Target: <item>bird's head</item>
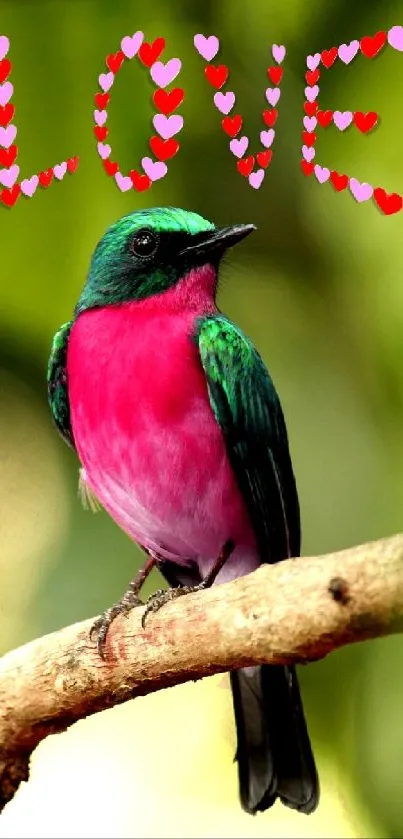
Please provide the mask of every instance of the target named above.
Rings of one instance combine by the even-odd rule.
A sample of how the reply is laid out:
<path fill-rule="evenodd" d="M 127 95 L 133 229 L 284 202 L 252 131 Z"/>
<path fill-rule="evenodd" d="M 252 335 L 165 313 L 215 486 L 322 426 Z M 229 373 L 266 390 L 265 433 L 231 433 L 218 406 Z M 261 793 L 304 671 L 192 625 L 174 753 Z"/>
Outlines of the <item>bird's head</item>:
<path fill-rule="evenodd" d="M 198 270 L 202 271 L 205 266 L 210 266 L 216 277 L 220 260 L 226 250 L 253 231 L 254 225 L 237 225 L 219 229 L 212 223 L 195 213 L 176 208 L 154 208 L 134 212 L 122 218 L 109 227 L 97 246 L 93 255 L 87 280 L 75 310 L 76 315 L 89 309 L 144 299 L 168 290 L 192 273 L 193 278 Z"/>

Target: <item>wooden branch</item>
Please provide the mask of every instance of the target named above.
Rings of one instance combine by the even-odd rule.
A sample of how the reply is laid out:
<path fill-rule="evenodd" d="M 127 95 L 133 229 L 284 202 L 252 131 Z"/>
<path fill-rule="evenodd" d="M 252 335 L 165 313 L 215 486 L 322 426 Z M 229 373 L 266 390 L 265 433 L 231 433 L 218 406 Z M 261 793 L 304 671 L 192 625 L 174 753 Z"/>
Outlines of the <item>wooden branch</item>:
<path fill-rule="evenodd" d="M 142 608 L 134 609 L 129 617 L 116 619 L 108 636 L 105 663 L 100 659 L 88 636 L 93 620 L 84 621 L 43 637 L 5 655 L 0 661 L 0 811 L 13 796 L 21 781 L 28 779 L 30 755 L 40 741 L 50 734 L 64 730 L 77 720 L 140 695 L 216 673 L 264 662 L 289 664 L 316 660 L 345 644 L 403 631 L 403 534 L 326 556 L 291 559 L 273 566 L 264 565 L 255 572 L 236 581 L 175 600 L 150 616 L 145 629 L 141 629 Z"/>

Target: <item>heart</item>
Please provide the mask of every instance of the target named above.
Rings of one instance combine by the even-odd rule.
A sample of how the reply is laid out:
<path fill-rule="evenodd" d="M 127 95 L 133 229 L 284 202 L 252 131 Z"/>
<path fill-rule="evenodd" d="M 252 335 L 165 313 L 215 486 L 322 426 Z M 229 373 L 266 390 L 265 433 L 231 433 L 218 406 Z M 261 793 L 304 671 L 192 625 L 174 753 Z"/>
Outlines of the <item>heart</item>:
<path fill-rule="evenodd" d="M 54 173 L 55 177 L 59 180 L 62 180 L 67 170 L 67 163 L 65 162 L 60 163 L 62 164 L 56 164 L 53 168 Z"/>
<path fill-rule="evenodd" d="M 308 85 L 312 86 L 313 85 L 319 80 L 320 76 L 320 71 L 316 69 L 315 71 L 307 71 L 305 75 L 305 78 L 308 84 Z"/>
<path fill-rule="evenodd" d="M 67 169 L 69 173 L 74 173 L 76 170 L 78 166 L 79 162 L 79 158 L 80 157 L 76 156 L 67 160 Z"/>
<path fill-rule="evenodd" d="M 164 161 L 174 156 L 179 149 L 179 145 L 178 141 L 172 138 L 164 140 L 155 135 L 149 139 L 149 144 L 151 149 L 157 158 Z"/>
<path fill-rule="evenodd" d="M 352 112 L 346 111 L 347 112 L 335 111 L 333 115 L 333 121 L 337 128 L 342 131 L 349 127 L 353 120 L 353 116 Z"/>
<path fill-rule="evenodd" d="M 101 73 L 98 79 L 101 89 L 105 92 L 109 90 L 113 84 L 114 80 L 114 74 L 111 72 L 107 73 Z"/>
<path fill-rule="evenodd" d="M 318 103 L 316 102 L 305 102 L 304 105 L 304 111 L 308 116 L 312 116 L 315 115 L 318 109 Z"/>
<path fill-rule="evenodd" d="M 5 81 L 7 78 L 11 70 L 11 63 L 8 59 L 4 59 L 0 61 L 0 83 Z"/>
<path fill-rule="evenodd" d="M 390 46 L 398 51 L 403 51 L 403 26 L 396 25 L 389 30 L 388 35 L 388 42 Z"/>
<path fill-rule="evenodd" d="M 309 117 L 305 116 L 303 120 L 303 124 L 306 130 L 306 131 L 311 132 L 314 130 L 317 124 L 317 120 L 316 117 Z"/>
<path fill-rule="evenodd" d="M 396 193 L 388 194 L 386 192 L 383 188 L 376 188 L 374 191 L 373 196 L 380 209 L 387 215 L 393 214 L 400 211 L 403 206 L 403 197 Z"/>
<path fill-rule="evenodd" d="M 330 178 L 332 183 L 334 187 L 337 191 L 342 191 L 347 187 L 349 180 L 346 174 L 341 175 L 335 170 L 331 172 Z"/>
<path fill-rule="evenodd" d="M 170 84 L 176 77 L 179 73 L 181 68 L 181 60 L 178 58 L 172 58 L 165 64 L 159 61 L 157 61 L 152 65 L 150 73 L 153 80 L 159 87 L 164 88 Z"/>
<path fill-rule="evenodd" d="M 8 52 L 9 51 L 10 43 L 8 37 L 4 35 L 0 35 L 0 60 L 2 60 Z"/>
<path fill-rule="evenodd" d="M 319 92 L 319 88 L 317 84 L 312 87 L 306 87 L 305 90 L 305 95 L 307 100 L 312 103 L 316 99 Z"/>
<path fill-rule="evenodd" d="M 378 120 L 378 114 L 375 112 L 369 112 L 365 114 L 362 112 L 354 112 L 354 122 L 357 127 L 362 133 L 366 133 L 373 129 L 376 124 Z"/>
<path fill-rule="evenodd" d="M 248 138 L 245 135 L 240 138 L 231 140 L 230 145 L 229 143 L 230 150 L 234 156 L 239 157 L 237 158 L 242 158 L 247 149 L 249 142 Z"/>
<path fill-rule="evenodd" d="M 156 90 L 153 95 L 153 101 L 155 105 L 160 111 L 166 115 L 172 113 L 182 102 L 184 98 L 184 90 L 181 88 L 174 88 L 172 91 L 168 92 L 162 89 Z"/>
<path fill-rule="evenodd" d="M 315 156 L 315 150 L 314 148 L 310 148 L 305 145 L 304 144 L 302 148 L 302 152 L 304 159 L 308 162 L 312 162 Z"/>
<path fill-rule="evenodd" d="M 282 78 L 283 72 L 282 68 L 280 67 L 270 67 L 267 72 L 270 79 L 272 83 L 276 86 L 280 84 Z"/>
<path fill-rule="evenodd" d="M 272 128 L 268 130 L 262 130 L 260 133 L 260 140 L 262 144 L 265 148 L 270 148 L 274 140 L 275 134 L 275 132 L 273 128 Z"/>
<path fill-rule="evenodd" d="M 105 110 L 100 111 L 95 109 L 94 114 L 94 120 L 97 125 L 102 126 L 106 122 L 107 118 L 107 111 Z"/>
<path fill-rule="evenodd" d="M 4 186 L 10 188 L 14 185 L 18 177 L 20 170 L 19 165 L 15 164 L 8 169 L 0 169 L 0 183 Z"/>
<path fill-rule="evenodd" d="M 150 179 L 153 182 L 160 179 L 166 175 L 168 170 L 166 164 L 162 162 L 152 161 L 152 159 L 148 157 L 143 157 L 141 162 L 145 173 Z"/>
<path fill-rule="evenodd" d="M 238 161 L 237 164 L 237 169 L 243 176 L 248 177 L 252 171 L 255 160 L 253 155 L 248 156 L 248 157 Z"/>
<path fill-rule="evenodd" d="M 194 45 L 199 54 L 207 61 L 210 62 L 215 57 L 219 50 L 219 40 L 216 36 L 212 35 L 208 37 L 201 34 L 194 35 Z"/>
<path fill-rule="evenodd" d="M 6 105 L 12 97 L 14 90 L 12 83 L 8 82 L 3 83 L 5 84 L 0 85 L 0 105 Z"/>
<path fill-rule="evenodd" d="M 110 100 L 110 95 L 107 93 L 100 93 L 98 92 L 95 96 L 95 102 L 98 108 L 103 109 L 105 109 L 108 104 Z"/>
<path fill-rule="evenodd" d="M 328 70 L 332 66 L 337 57 L 338 52 L 336 47 L 334 47 L 329 50 L 322 51 L 321 56 L 321 60 L 324 65 Z"/>
<path fill-rule="evenodd" d="M 39 175 L 39 183 L 45 188 L 47 188 L 50 184 L 53 178 L 53 168 L 49 168 L 49 169 L 45 171 L 41 171 Z"/>
<path fill-rule="evenodd" d="M 321 54 L 320 53 L 316 53 L 316 54 L 307 56 L 307 63 L 308 69 L 312 70 L 312 71 L 316 69 L 318 66 L 321 58 Z"/>
<path fill-rule="evenodd" d="M 210 64 L 205 67 L 205 74 L 208 80 L 216 89 L 220 89 L 226 81 L 229 73 L 227 65 L 219 65 L 216 67 Z"/>
<path fill-rule="evenodd" d="M 32 197 L 35 192 L 39 182 L 39 179 L 37 175 L 33 175 L 30 179 L 24 179 L 21 183 L 21 189 L 22 193 L 28 197 Z"/>
<path fill-rule="evenodd" d="M 131 189 L 133 185 L 131 177 L 127 176 L 123 176 L 121 172 L 118 171 L 115 175 L 115 181 L 121 192 L 126 192 Z"/>
<path fill-rule="evenodd" d="M 323 111 L 319 110 L 317 113 L 317 118 L 319 123 L 323 128 L 328 127 L 331 122 L 332 122 L 333 116 L 333 111 L 329 110 Z"/>
<path fill-rule="evenodd" d="M 168 139 L 173 136 L 181 130 L 183 126 L 183 118 L 178 115 L 173 115 L 169 117 L 162 114 L 156 114 L 153 118 L 153 124 L 159 135 L 165 139 Z"/>
<path fill-rule="evenodd" d="M 272 158 L 273 153 L 271 149 L 266 149 L 268 150 L 258 152 L 256 156 L 257 161 L 261 167 L 266 168 L 269 164 Z"/>
<path fill-rule="evenodd" d="M 144 33 L 141 31 L 137 31 L 131 36 L 126 36 L 122 39 L 121 44 L 121 49 L 126 58 L 131 59 L 136 55 L 144 39 Z"/>
<path fill-rule="evenodd" d="M 109 159 L 105 159 L 104 161 L 103 159 L 103 165 L 106 172 L 109 176 L 111 176 L 115 175 L 118 170 L 118 164 L 115 162 L 110 161 Z"/>
<path fill-rule="evenodd" d="M 145 42 L 142 43 L 139 49 L 138 54 L 139 58 L 145 66 L 149 67 L 158 59 L 165 47 L 165 39 L 161 37 L 154 40 L 152 44 Z"/>
<path fill-rule="evenodd" d="M 319 166 L 317 163 L 314 167 L 314 172 L 318 182 L 322 184 L 329 180 L 330 175 L 330 171 L 328 168 Z"/>
<path fill-rule="evenodd" d="M 317 136 L 315 133 L 304 131 L 302 135 L 303 139 L 303 142 L 308 146 L 314 146 L 315 142 L 316 142 Z"/>
<path fill-rule="evenodd" d="M 285 46 L 281 45 L 274 44 L 272 47 L 272 54 L 273 58 L 278 64 L 282 63 L 286 54 L 286 50 Z"/>
<path fill-rule="evenodd" d="M 109 132 L 109 130 L 105 125 L 104 127 L 94 126 L 94 133 L 97 138 L 99 141 L 103 141 L 107 136 Z"/>
<path fill-rule="evenodd" d="M 97 145 L 97 149 L 98 153 L 102 160 L 108 159 L 111 153 L 111 148 L 109 144 L 105 144 L 101 142 L 100 141 Z"/>
<path fill-rule="evenodd" d="M 275 123 L 277 119 L 278 113 L 277 109 L 275 108 L 274 108 L 270 111 L 266 109 L 265 109 L 262 114 L 263 120 L 268 127 L 272 127 Z"/>
<path fill-rule="evenodd" d="M 338 49 L 338 56 L 346 65 L 350 63 L 354 58 L 356 56 L 359 49 L 359 40 L 352 40 L 349 45 L 345 44 L 340 45 Z"/>
<path fill-rule="evenodd" d="M 15 107 L 9 103 L 4 106 L 0 106 L 0 125 L 7 126 L 11 121 L 14 115 L 15 111 Z"/>
<path fill-rule="evenodd" d="M 224 94 L 218 90 L 214 95 L 214 103 L 219 111 L 224 114 L 228 114 L 232 109 L 235 103 L 235 95 L 232 91 L 228 91 Z"/>
<path fill-rule="evenodd" d="M 12 145 L 8 150 L 4 149 L 0 149 L 0 164 L 2 164 L 6 167 L 10 167 L 14 162 L 16 158 L 18 149 L 16 145 Z"/>
<path fill-rule="evenodd" d="M 308 176 L 312 174 L 314 170 L 314 165 L 313 163 L 309 163 L 305 160 L 302 160 L 300 164 L 303 172 L 306 176 Z"/>
<path fill-rule="evenodd" d="M 11 190 L 5 189 L 0 193 L 0 197 L 1 201 L 9 207 L 12 207 L 16 202 L 21 192 L 21 188 L 19 184 L 15 184 Z"/>
<path fill-rule="evenodd" d="M 138 173 L 136 170 L 131 170 L 130 175 L 131 180 L 133 185 L 137 191 L 141 192 L 146 190 L 150 187 L 152 182 L 148 175 Z"/>
<path fill-rule="evenodd" d="M 238 114 L 231 117 L 225 117 L 222 121 L 222 126 L 224 130 L 230 137 L 234 137 L 238 134 L 241 129 L 243 121 L 241 116 Z"/>
<path fill-rule="evenodd" d="M 372 58 L 379 53 L 382 48 L 386 42 L 386 32 L 380 31 L 372 37 L 368 36 L 364 36 L 361 40 L 360 45 L 362 54 L 368 58 Z"/>
<path fill-rule="evenodd" d="M 111 54 L 107 56 L 106 60 L 106 64 L 109 70 L 110 70 L 115 74 L 118 72 L 123 62 L 125 57 L 123 52 L 120 50 L 115 54 Z"/>
<path fill-rule="evenodd" d="M 0 145 L 7 149 L 12 145 L 15 139 L 17 133 L 17 129 L 15 125 L 10 124 L 7 128 L 0 128 Z"/>
<path fill-rule="evenodd" d="M 261 185 L 265 174 L 263 169 L 260 169 L 250 174 L 248 179 L 249 183 L 252 187 L 256 189 L 260 188 Z"/>
<path fill-rule="evenodd" d="M 268 87 L 265 92 L 266 98 L 268 102 L 272 107 L 276 106 L 279 100 L 280 96 L 280 89 L 278 88 L 274 88 Z"/>
<path fill-rule="evenodd" d="M 360 183 L 355 177 L 350 178 L 349 187 L 352 194 L 355 199 L 360 203 L 369 200 L 372 196 L 374 192 L 373 188 L 370 184 L 366 183 Z"/>

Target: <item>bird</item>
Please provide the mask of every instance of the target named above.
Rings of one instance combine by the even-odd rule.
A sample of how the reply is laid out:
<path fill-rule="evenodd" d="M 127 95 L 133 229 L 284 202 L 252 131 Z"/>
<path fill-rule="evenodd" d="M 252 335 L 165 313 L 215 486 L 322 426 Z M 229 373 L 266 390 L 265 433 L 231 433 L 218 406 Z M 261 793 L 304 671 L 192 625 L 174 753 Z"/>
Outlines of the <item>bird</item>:
<path fill-rule="evenodd" d="M 144 565 L 131 582 L 125 595 L 95 622 L 91 634 L 104 658 L 107 635 L 115 617 L 139 605 L 141 585 L 156 566 L 171 588 L 150 596 L 141 623 L 173 598 L 242 577 L 264 564 L 300 556 L 301 531 L 299 502 L 284 416 L 275 386 L 260 354 L 242 330 L 217 307 L 217 292 L 221 266 L 226 252 L 257 228 L 252 223 L 220 227 L 195 212 L 173 207 L 137 209 L 110 225 L 95 248 L 86 280 L 71 318 L 56 332 L 51 348 L 47 376 L 48 398 L 53 420 L 64 441 L 78 453 L 81 492 L 91 505 L 99 504 L 145 553 Z M 306 815 L 315 811 L 319 800 L 319 781 L 294 666 L 260 665 L 230 672 L 237 741 L 236 755 L 240 804 L 250 815 L 268 809 L 277 801 Z"/>

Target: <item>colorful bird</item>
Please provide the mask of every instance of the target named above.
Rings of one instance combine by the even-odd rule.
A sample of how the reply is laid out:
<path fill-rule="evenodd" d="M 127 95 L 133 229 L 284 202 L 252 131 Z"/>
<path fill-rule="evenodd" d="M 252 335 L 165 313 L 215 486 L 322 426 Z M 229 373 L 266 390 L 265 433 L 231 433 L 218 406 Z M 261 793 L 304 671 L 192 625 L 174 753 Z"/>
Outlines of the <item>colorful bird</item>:
<path fill-rule="evenodd" d="M 117 523 L 148 554 L 144 565 L 120 602 L 108 609 L 92 628 L 101 656 L 112 619 L 140 604 L 140 587 L 155 565 L 173 588 L 150 597 L 142 622 L 171 598 L 246 575 L 263 563 L 272 563 L 300 553 L 300 512 L 283 413 L 276 390 L 261 357 L 245 334 L 216 307 L 219 264 L 227 249 L 253 231 L 254 224 L 219 228 L 196 213 L 174 208 L 156 208 L 130 213 L 111 226 L 97 245 L 83 290 L 71 319 L 55 334 L 48 369 L 49 402 L 55 423 L 66 442 L 75 448 L 81 463 L 80 486 L 90 502 L 99 501 Z M 250 814 L 271 807 L 277 797 L 287 806 L 310 814 L 318 804 L 319 786 L 294 667 L 262 665 L 230 673 L 238 743 L 237 752 L 241 806 Z"/>

